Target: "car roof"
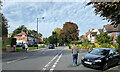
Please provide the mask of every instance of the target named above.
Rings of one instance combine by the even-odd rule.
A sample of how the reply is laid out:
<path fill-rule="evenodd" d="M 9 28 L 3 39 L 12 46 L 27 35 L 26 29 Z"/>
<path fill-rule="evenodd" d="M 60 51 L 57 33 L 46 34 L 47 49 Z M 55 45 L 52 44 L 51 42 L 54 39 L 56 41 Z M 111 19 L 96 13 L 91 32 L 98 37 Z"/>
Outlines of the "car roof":
<path fill-rule="evenodd" d="M 114 50 L 116 48 L 93 48 L 96 49 L 103 49 L 110 50 Z"/>

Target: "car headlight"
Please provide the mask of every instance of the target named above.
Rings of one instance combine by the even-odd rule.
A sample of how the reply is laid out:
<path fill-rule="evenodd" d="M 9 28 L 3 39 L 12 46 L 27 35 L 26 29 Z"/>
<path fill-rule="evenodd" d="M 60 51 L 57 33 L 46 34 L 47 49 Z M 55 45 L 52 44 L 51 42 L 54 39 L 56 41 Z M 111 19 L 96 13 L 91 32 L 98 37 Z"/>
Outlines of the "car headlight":
<path fill-rule="evenodd" d="M 95 62 L 101 62 L 103 60 L 95 60 Z"/>

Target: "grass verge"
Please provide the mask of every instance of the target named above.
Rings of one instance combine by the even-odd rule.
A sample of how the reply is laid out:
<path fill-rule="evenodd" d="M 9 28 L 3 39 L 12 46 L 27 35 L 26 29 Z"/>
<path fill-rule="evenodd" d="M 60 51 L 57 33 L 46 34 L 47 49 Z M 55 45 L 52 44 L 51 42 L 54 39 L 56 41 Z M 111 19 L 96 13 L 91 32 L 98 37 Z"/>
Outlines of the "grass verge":
<path fill-rule="evenodd" d="M 22 51 L 22 47 L 18 47 L 17 46 L 16 51 Z M 37 47 L 30 47 L 29 46 L 29 50 L 37 49 Z M 45 48 L 43 47 L 38 47 L 39 48 Z"/>

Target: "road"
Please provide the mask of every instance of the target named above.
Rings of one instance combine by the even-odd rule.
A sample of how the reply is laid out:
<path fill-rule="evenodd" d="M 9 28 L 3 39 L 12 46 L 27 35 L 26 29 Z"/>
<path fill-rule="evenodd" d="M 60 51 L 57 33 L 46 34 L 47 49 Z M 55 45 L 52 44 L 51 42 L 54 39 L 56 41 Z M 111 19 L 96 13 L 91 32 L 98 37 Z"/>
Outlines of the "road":
<path fill-rule="evenodd" d="M 80 52 L 79 54 L 78 61 L 78 65 L 77 67 L 73 67 L 72 64 L 72 57 L 71 50 L 69 49 L 66 48 L 68 47 L 57 47 L 54 49 L 46 49 L 48 48 L 33 51 L 27 52 L 28 53 L 24 52 L 10 53 L 9 55 L 5 54 L 3 54 L 2 64 L 2 68 L 3 72 L 6 70 L 12 70 L 16 71 L 14 70 L 35 70 L 40 72 L 41 70 L 42 72 L 47 71 L 51 72 L 54 71 L 64 71 L 62 70 L 68 71 L 70 70 L 71 71 L 75 70 L 78 71 L 76 70 L 80 71 L 78 70 L 85 71 L 92 71 L 90 72 L 97 71 L 101 71 L 99 70 L 98 70 L 86 67 L 83 66 L 80 61 L 81 61 L 81 57 L 85 55 L 88 52 Z M 120 70 L 120 64 L 119 66 L 115 66 L 111 68 L 110 68 L 106 71 L 110 70 L 114 70 L 116 71 Z M 10 71 L 12 72 L 14 72 L 12 71 Z"/>

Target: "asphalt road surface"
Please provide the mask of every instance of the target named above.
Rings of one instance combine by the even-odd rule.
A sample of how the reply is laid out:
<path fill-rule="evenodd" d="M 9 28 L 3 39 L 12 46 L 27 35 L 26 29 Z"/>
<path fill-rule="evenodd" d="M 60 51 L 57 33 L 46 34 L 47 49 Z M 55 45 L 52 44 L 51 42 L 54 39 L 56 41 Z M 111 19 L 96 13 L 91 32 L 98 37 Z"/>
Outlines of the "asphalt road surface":
<path fill-rule="evenodd" d="M 7 54 L 3 54 L 2 65 L 2 70 L 33 70 L 44 71 L 42 72 L 46 71 L 53 72 L 51 71 L 56 71 L 60 70 L 58 71 L 67 70 L 65 71 L 70 70 L 68 71 L 76 70 L 76 71 L 78 70 L 85 71 L 83 70 L 88 71 L 101 71 L 99 70 L 98 70 L 86 67 L 81 64 L 81 60 L 82 56 L 83 56 L 88 52 L 80 52 L 78 58 L 78 65 L 77 67 L 73 67 L 72 64 L 72 57 L 71 50 L 69 49 L 66 48 L 68 47 L 57 47 L 54 49 L 48 49 L 46 48 L 38 50 L 32 51 L 25 53 L 27 52 L 15 52 Z M 112 70 L 119 71 L 120 69 L 120 65 L 116 66 L 114 66 L 110 68 L 107 70 L 105 71 Z"/>

